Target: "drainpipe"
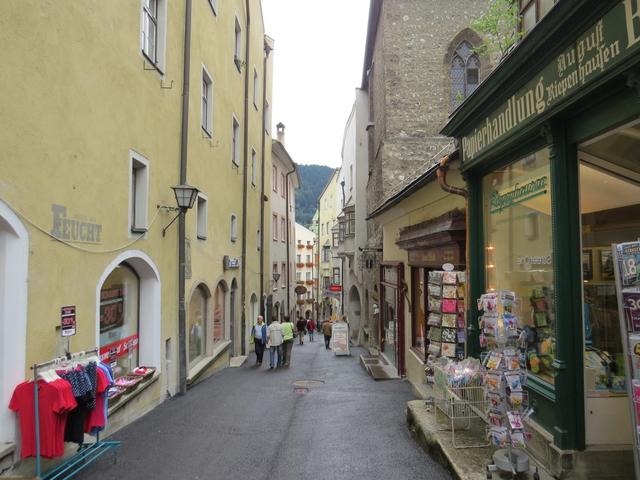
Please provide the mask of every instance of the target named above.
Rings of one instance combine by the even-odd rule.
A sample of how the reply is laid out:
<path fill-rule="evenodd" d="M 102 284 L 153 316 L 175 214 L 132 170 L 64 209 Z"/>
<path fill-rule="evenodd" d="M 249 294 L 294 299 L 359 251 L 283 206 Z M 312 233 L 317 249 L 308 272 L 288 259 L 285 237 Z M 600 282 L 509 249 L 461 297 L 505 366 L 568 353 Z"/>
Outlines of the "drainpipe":
<path fill-rule="evenodd" d="M 344 260 L 345 260 L 344 256 L 342 257 L 341 258 L 341 273 L 340 271 L 341 279 L 341 315 L 344 315 Z"/>
<path fill-rule="evenodd" d="M 265 194 L 265 164 L 266 116 L 266 101 L 267 75 L 267 63 L 269 55 L 272 49 L 265 41 L 264 45 L 263 68 L 263 86 L 262 109 L 261 149 L 261 178 L 260 201 L 260 265 L 259 269 L 260 275 L 260 294 L 261 314 L 266 321 L 266 308 L 264 296 L 264 232 Z"/>
<path fill-rule="evenodd" d="M 286 226 L 285 224 L 286 232 L 286 262 L 287 296 L 287 310 L 289 316 L 291 314 L 290 305 L 290 239 L 289 214 L 290 207 L 289 190 L 290 192 L 289 183 L 289 175 L 296 172 L 295 162 L 294 164 L 294 168 L 286 174 L 285 178 L 286 198 Z"/>
<path fill-rule="evenodd" d="M 454 152 L 442 158 L 436 171 L 436 173 L 440 187 L 445 191 L 452 194 L 462 196 L 465 200 L 465 265 L 468 270 L 469 268 L 469 275 L 467 275 L 468 283 L 472 277 L 470 270 L 470 234 L 468 208 L 468 191 L 465 189 L 452 186 L 447 183 L 446 175 L 450 162 L 458 158 L 460 152 L 456 149 Z M 469 333 L 468 337 L 472 337 L 472 325 L 468 323 L 468 329 Z"/>
<path fill-rule="evenodd" d="M 178 261 L 179 265 L 178 280 L 178 324 L 179 388 L 178 395 L 185 395 L 187 388 L 187 368 L 186 335 L 185 291 L 186 259 L 186 238 L 185 211 L 181 211 L 179 215 L 178 232 Z M 192 0 L 186 0 L 184 44 L 183 73 L 182 110 L 180 165 L 180 184 L 185 184 L 187 180 L 188 123 L 189 107 L 190 61 L 191 23 Z"/>
<path fill-rule="evenodd" d="M 246 11 L 245 70 L 244 101 L 244 131 L 243 164 L 243 198 L 242 211 L 243 225 L 241 267 L 241 354 L 245 356 L 246 312 L 246 267 L 247 245 L 247 197 L 248 193 L 247 180 L 247 176 L 249 133 L 249 120 L 248 116 L 249 108 L 249 88 L 250 34 L 250 9 L 249 0 L 246 0 L 245 5 Z"/>
<path fill-rule="evenodd" d="M 320 234 L 321 230 L 320 215 L 320 198 L 319 196 L 317 203 L 318 220 L 317 225 L 317 243 L 318 247 L 317 262 L 317 269 L 316 300 L 316 307 L 317 311 L 316 316 L 316 322 L 319 323 L 320 319 L 320 294 L 319 296 L 320 288 L 320 284 L 321 276 L 320 272 L 321 254 L 321 238 Z"/>

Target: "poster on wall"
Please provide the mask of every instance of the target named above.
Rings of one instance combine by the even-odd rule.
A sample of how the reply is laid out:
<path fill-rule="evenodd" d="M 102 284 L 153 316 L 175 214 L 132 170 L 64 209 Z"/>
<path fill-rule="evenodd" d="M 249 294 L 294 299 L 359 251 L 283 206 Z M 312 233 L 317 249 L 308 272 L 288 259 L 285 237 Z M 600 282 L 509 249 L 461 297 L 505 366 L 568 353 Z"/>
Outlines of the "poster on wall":
<path fill-rule="evenodd" d="M 620 328 L 625 356 L 625 378 L 634 435 L 634 455 L 636 478 L 640 478 L 640 453 L 638 449 L 640 445 L 640 275 L 638 271 L 640 264 L 640 241 L 612 245 L 612 251 L 614 255 L 613 263 L 615 275 L 619 314 Z"/>
<path fill-rule="evenodd" d="M 124 291 L 124 287 L 120 285 L 114 287 L 101 290 L 100 295 L 100 334 L 120 327 L 124 325 L 125 316 L 124 313 L 124 300 L 125 296 Z"/>
<path fill-rule="evenodd" d="M 76 334 L 76 307 L 77 306 L 73 305 L 61 307 L 61 337 L 67 337 L 72 336 Z"/>

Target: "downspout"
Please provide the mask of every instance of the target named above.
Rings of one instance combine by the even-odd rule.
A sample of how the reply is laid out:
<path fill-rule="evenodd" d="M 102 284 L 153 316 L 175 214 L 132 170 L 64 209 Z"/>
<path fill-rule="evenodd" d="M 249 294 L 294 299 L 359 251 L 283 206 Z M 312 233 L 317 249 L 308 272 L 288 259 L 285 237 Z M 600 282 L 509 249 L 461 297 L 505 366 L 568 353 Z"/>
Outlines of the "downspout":
<path fill-rule="evenodd" d="M 243 198 L 242 211 L 243 225 L 241 265 L 241 354 L 245 356 L 246 310 L 246 267 L 247 245 L 247 198 L 248 192 L 247 181 L 247 177 L 249 134 L 249 120 L 248 116 L 249 108 L 249 72 L 250 50 L 250 0 L 246 0 L 246 13 L 245 68 L 244 103 L 244 130 L 243 175 Z"/>
<path fill-rule="evenodd" d="M 447 155 L 440 160 L 436 173 L 440 187 L 445 191 L 452 194 L 462 196 L 465 200 L 465 267 L 470 270 L 470 230 L 468 210 L 468 199 L 469 195 L 467 190 L 449 185 L 446 178 L 448 168 L 450 162 L 457 159 L 460 151 L 456 150 L 450 154 Z M 473 278 L 470 271 L 467 277 L 468 283 L 472 277 Z M 471 329 L 470 331 L 471 325 L 468 326 L 470 337 Z M 467 307 L 470 305 L 467 302 Z"/>
<path fill-rule="evenodd" d="M 321 255 L 321 238 L 320 234 L 321 230 L 320 215 L 320 196 L 317 202 L 318 221 L 317 226 L 317 243 L 318 247 L 317 262 L 317 276 L 316 293 L 317 291 L 316 300 L 317 307 L 316 322 L 320 322 L 320 297 L 319 293 L 320 291 L 321 271 L 320 267 Z"/>
<path fill-rule="evenodd" d="M 185 395 L 187 388 L 187 367 L 186 334 L 185 291 L 186 259 L 186 238 L 185 211 L 183 210 L 179 213 L 178 234 L 178 261 L 179 265 L 178 280 L 178 332 L 179 388 L 178 395 Z M 188 127 L 189 105 L 190 71 L 191 14 L 192 10 L 192 0 L 186 0 L 184 44 L 183 73 L 182 112 L 180 162 L 180 184 L 186 184 L 187 178 Z"/>
<path fill-rule="evenodd" d="M 289 214 L 290 207 L 289 190 L 290 192 L 289 183 L 289 175 L 296 172 L 295 162 L 294 164 L 294 168 L 286 174 L 285 178 L 286 198 L 286 226 L 285 224 L 286 232 L 286 262 L 287 296 L 287 314 L 291 315 L 290 304 L 290 237 Z"/>
<path fill-rule="evenodd" d="M 263 86 L 262 109 L 261 152 L 261 178 L 260 201 L 260 264 L 259 268 L 260 276 L 260 295 L 261 313 L 266 323 L 266 308 L 264 296 L 264 224 L 265 198 L 265 166 L 266 120 L 266 99 L 267 77 L 267 61 L 272 48 L 265 42 L 264 45 L 263 68 Z"/>

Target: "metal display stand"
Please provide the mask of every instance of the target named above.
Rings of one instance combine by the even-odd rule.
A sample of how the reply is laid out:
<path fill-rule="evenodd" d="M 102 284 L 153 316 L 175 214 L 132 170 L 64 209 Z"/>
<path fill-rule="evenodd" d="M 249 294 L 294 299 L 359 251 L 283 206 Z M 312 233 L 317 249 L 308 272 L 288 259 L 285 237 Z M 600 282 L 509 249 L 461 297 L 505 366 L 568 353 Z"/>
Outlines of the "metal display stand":
<path fill-rule="evenodd" d="M 617 244 L 612 244 L 612 251 L 614 258 L 614 267 L 620 326 L 625 363 L 624 368 L 627 394 L 629 399 L 630 417 L 632 421 L 634 465 L 635 471 L 635 478 L 640 478 L 640 364 L 633 360 L 640 358 L 640 352 L 631 351 L 630 334 L 637 335 L 640 331 L 640 326 L 638 320 L 640 316 L 640 271 L 640 239 L 639 241 Z"/>
<path fill-rule="evenodd" d="M 43 480 L 65 480 L 71 478 L 97 459 L 109 451 L 113 451 L 114 457 L 114 463 L 117 459 L 117 448 L 120 447 L 120 441 L 101 441 L 98 432 L 96 435 L 96 441 L 92 443 L 83 443 L 79 448 L 77 453 L 54 468 L 44 474 L 42 473 L 40 439 L 39 391 L 38 386 L 38 373 L 45 367 L 61 364 L 68 361 L 77 361 L 92 356 L 98 356 L 98 348 L 87 351 L 84 351 L 53 359 L 43 363 L 34 364 L 31 368 L 33 372 L 34 394 L 35 424 L 36 456 L 36 478 Z"/>

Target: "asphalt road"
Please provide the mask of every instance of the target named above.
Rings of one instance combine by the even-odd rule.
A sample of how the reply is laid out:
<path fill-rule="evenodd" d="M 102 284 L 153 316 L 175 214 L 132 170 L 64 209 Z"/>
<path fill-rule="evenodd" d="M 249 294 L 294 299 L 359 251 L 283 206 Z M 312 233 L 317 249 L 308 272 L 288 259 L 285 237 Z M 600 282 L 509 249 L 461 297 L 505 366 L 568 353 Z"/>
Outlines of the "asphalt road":
<path fill-rule="evenodd" d="M 291 367 L 269 371 L 267 354 L 261 368 L 255 367 L 255 355 L 251 355 L 243 367 L 226 369 L 191 389 L 186 396 L 170 399 L 148 414 L 115 434 L 113 438 L 123 441 L 117 465 L 106 455 L 75 478 L 90 480 L 105 479 L 248 479 L 252 480 L 407 479 L 451 479 L 450 474 L 427 456 L 410 437 L 405 420 L 405 405 L 412 398 L 408 382 L 396 380 L 376 382 L 367 375 L 358 363 L 358 349 L 352 350 L 353 357 L 338 357 L 325 349 L 322 341 L 294 346 Z M 320 380 L 324 383 L 309 389 L 307 393 L 295 392 L 293 382 L 300 380 Z"/>

